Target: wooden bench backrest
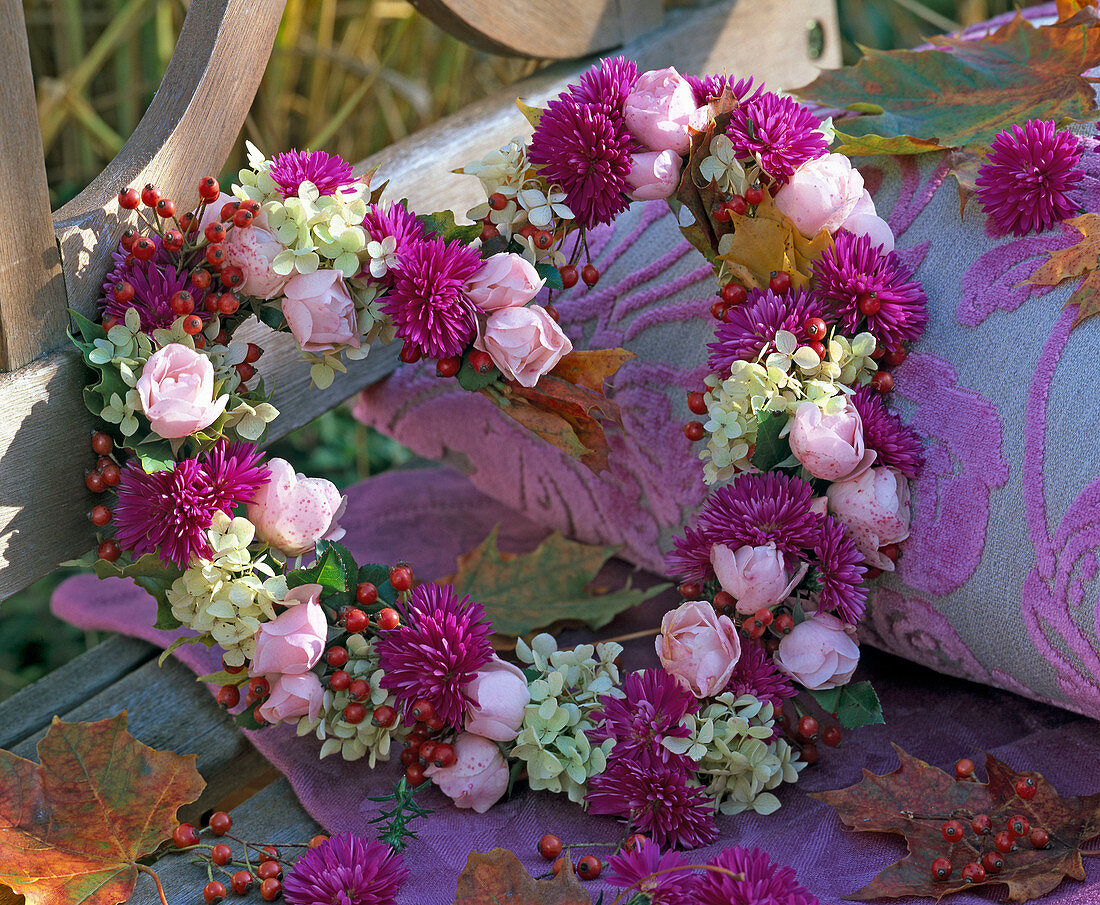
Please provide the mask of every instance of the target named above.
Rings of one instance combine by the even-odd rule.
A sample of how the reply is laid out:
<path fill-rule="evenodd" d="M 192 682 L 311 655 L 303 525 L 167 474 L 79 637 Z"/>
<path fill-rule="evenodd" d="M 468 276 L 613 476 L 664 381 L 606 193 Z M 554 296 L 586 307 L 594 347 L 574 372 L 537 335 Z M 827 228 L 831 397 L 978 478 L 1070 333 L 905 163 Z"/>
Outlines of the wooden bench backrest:
<path fill-rule="evenodd" d="M 22 2 L 0 0 L 0 76 L 5 87 L 6 120 L 0 132 L 0 600 L 47 574 L 60 561 L 79 555 L 91 545 L 92 533 L 86 514 L 93 502 L 83 485 L 91 423 L 81 398 L 86 375 L 78 356 L 67 347 L 67 306 L 91 316 L 110 255 L 133 216 L 122 217 L 115 198 L 122 186 L 155 183 L 182 206 L 193 204 L 198 177 L 220 169 L 238 135 L 259 84 L 276 35 L 285 0 L 193 0 L 162 84 L 134 133 L 108 167 L 75 199 L 51 214 Z M 569 61 L 619 47 L 644 69 L 674 65 L 683 72 L 728 72 L 758 76 L 777 88 L 809 82 L 819 67 L 839 64 L 840 48 L 833 0 L 722 0 L 666 10 L 658 0 L 413 0 L 413 6 L 465 41 L 494 52 Z M 561 62 L 392 146 L 370 160 L 391 183 L 391 197 L 407 197 L 415 210 L 453 209 L 460 215 L 477 201 L 477 181 L 449 175 L 453 169 L 501 145 L 528 128 L 513 103 L 517 93 L 538 103 L 559 91 L 588 64 Z M 272 425 L 271 440 L 288 433 L 390 372 L 396 365 L 396 348 L 376 350 L 325 391 L 310 390 L 307 369 L 297 363 L 289 336 L 266 337 L 262 373 L 275 381 L 280 418 Z M 811 60 L 810 30 L 821 48 Z M 43 104 L 64 103 L 64 98 L 50 97 Z"/>

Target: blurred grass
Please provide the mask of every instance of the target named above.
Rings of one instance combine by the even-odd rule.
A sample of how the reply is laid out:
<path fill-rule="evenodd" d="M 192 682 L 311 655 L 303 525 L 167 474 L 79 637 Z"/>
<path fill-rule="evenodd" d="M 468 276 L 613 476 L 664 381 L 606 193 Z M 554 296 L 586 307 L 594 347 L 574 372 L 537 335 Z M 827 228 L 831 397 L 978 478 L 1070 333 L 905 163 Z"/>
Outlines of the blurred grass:
<path fill-rule="evenodd" d="M 269 153 L 294 147 L 321 147 L 356 161 L 534 70 L 536 62 L 495 57 L 470 49 L 416 14 L 405 0 L 289 0 L 270 62 L 242 134 Z M 23 0 L 46 145 L 46 163 L 54 208 L 75 196 L 115 155 L 142 115 L 172 54 L 187 6 L 186 0 Z M 0 633 L 0 699 L 59 666 L 100 640 L 49 615 L 49 595 L 67 573 L 60 571 L 2 603 L 3 629 Z M 860 46 L 884 49 L 916 45 L 930 35 L 983 20 L 1014 8 L 1013 0 L 838 0 L 845 62 L 857 61 Z M 343 489 L 367 476 L 410 461 L 405 448 L 356 422 L 342 405 L 271 447 L 271 453 L 289 460 L 303 473 L 326 476 Z M 227 185 L 243 161 L 241 140 L 221 175 Z"/>

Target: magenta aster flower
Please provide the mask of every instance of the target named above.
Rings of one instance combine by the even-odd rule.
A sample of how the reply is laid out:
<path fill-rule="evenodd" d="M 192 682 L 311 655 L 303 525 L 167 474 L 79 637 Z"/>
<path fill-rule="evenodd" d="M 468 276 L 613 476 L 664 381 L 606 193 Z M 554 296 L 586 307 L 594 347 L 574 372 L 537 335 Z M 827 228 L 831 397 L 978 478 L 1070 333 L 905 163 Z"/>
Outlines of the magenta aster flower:
<path fill-rule="evenodd" d="M 384 204 L 372 204 L 367 211 L 362 224 L 372 240 L 380 242 L 389 237 L 396 239 L 396 254 L 400 256 L 406 253 L 411 246 L 422 241 L 426 238 L 423 224 L 402 202 Z"/>
<path fill-rule="evenodd" d="M 663 852 L 658 844 L 648 839 L 644 839 L 631 850 L 624 849 L 608 858 L 608 885 L 642 894 L 648 898 L 650 905 L 692 905 L 692 887 L 695 879 L 690 872 L 692 868 L 681 855 L 673 851 Z M 623 896 L 625 901 L 630 901 L 634 895 Z"/>
<path fill-rule="evenodd" d="M 772 703 L 777 710 L 781 707 L 784 700 L 795 696 L 797 692 L 787 676 L 778 670 L 773 661 L 759 641 L 742 639 L 741 655 L 735 666 L 729 682 L 724 690 L 739 696 L 745 694 L 752 695 L 760 700 Z"/>
<path fill-rule="evenodd" d="M 397 335 L 418 347 L 422 355 L 440 358 L 460 355 L 476 334 L 476 309 L 468 294 L 468 282 L 483 264 L 478 252 L 456 240 L 448 242 L 439 237 L 411 244 L 400 258 L 393 272 L 393 285 L 386 299 L 384 310 L 394 321 Z"/>
<path fill-rule="evenodd" d="M 568 91 L 577 101 L 598 108 L 613 120 L 621 121 L 626 98 L 638 80 L 638 69 L 636 63 L 621 56 L 603 59 L 583 74 L 580 78 L 580 83 L 569 86 Z"/>
<path fill-rule="evenodd" d="M 461 729 L 468 701 L 463 689 L 492 657 L 492 647 L 489 640 L 492 630 L 483 606 L 467 597 L 460 599 L 452 587 L 429 584 L 414 588 L 410 599 L 408 623 L 380 635 L 378 646 L 380 665 L 385 673 L 380 685 L 394 692 L 401 703 L 429 700 L 436 714 L 454 729 Z"/>
<path fill-rule="evenodd" d="M 646 769 L 628 759 L 611 762 L 605 771 L 590 780 L 586 801 L 589 813 L 617 816 L 624 819 L 632 830 L 645 834 L 660 846 L 694 848 L 714 841 L 719 834 L 713 820 L 714 805 L 701 786 L 691 784 L 689 772 L 667 765 Z"/>
<path fill-rule="evenodd" d="M 731 82 L 727 74 L 720 75 L 697 76 L 689 75 L 685 77 L 693 89 L 696 105 L 702 106 L 719 97 L 728 87 L 738 104 L 743 104 L 759 99 L 764 89 L 763 84 L 753 87 L 753 77 L 746 78 Z"/>
<path fill-rule="evenodd" d="M 850 398 L 860 415 L 863 424 L 865 446 L 877 452 L 876 465 L 883 465 L 894 469 L 911 479 L 915 479 L 924 463 L 923 448 L 920 438 L 912 428 L 905 424 L 898 415 L 890 412 L 879 393 L 869 386 L 860 386 Z"/>
<path fill-rule="evenodd" d="M 844 525 L 832 516 L 826 516 L 822 523 L 820 539 L 814 548 L 817 576 L 821 584 L 818 611 L 831 611 L 849 624 L 856 625 L 862 617 L 866 607 L 867 593 L 863 581 L 866 571 L 863 556 L 845 531 Z"/>
<path fill-rule="evenodd" d="M 713 577 L 713 571 L 710 558 L 713 544 L 706 532 L 692 526 L 685 526 L 682 537 L 673 538 L 674 548 L 665 557 L 666 570 L 671 575 L 680 577 L 688 581 L 703 580 Z"/>
<path fill-rule="evenodd" d="M 303 181 L 310 181 L 322 196 L 335 194 L 339 189 L 356 181 L 352 166 L 337 155 L 331 155 L 322 151 L 292 151 L 274 154 L 268 174 L 278 185 L 283 198 L 296 196 Z"/>
<path fill-rule="evenodd" d="M 783 183 L 804 163 L 827 153 L 828 143 L 819 129 L 819 122 L 809 110 L 790 97 L 782 97 L 772 92 L 764 92 L 754 99 L 732 111 L 726 131 L 740 157 L 756 157 L 765 171 Z"/>
<path fill-rule="evenodd" d="M 819 905 L 818 899 L 801 886 L 793 869 L 773 862 L 765 852 L 755 848 L 751 850 L 739 846 L 726 849 L 708 863 L 729 872 L 705 870 L 696 877 L 692 898 L 697 905 Z M 739 874 L 745 875 L 742 881 L 733 877 Z"/>
<path fill-rule="evenodd" d="M 399 854 L 386 844 L 349 834 L 343 834 L 331 837 L 315 848 L 308 850 L 291 868 L 283 883 L 283 895 L 288 905 L 394 905 L 398 891 L 408 878 L 410 873 Z"/>
<path fill-rule="evenodd" d="M 800 345 L 810 342 L 805 330 L 807 320 L 821 315 L 820 303 L 802 290 L 781 294 L 753 289 L 746 302 L 729 310 L 725 322 L 719 323 L 715 331 L 715 342 L 707 344 L 711 354 L 707 362 L 711 370 L 721 376 L 728 376 L 735 360 L 754 361 L 765 347 L 774 343 L 776 333 L 781 329 L 795 334 Z"/>
<path fill-rule="evenodd" d="M 209 453 L 199 458 L 180 461 L 170 470 L 146 473 L 134 459 L 122 469 L 113 519 L 118 543 L 138 556 L 156 552 L 162 560 L 186 568 L 193 556 L 209 558 L 213 553 L 206 534 L 216 512 L 231 514 L 236 506 L 253 500 L 256 493 L 269 479 L 269 469 L 259 464 L 260 454 L 249 444 L 227 444 L 223 440 Z"/>
<path fill-rule="evenodd" d="M 529 158 L 551 185 L 560 185 L 579 226 L 590 228 L 598 224 L 608 224 L 629 205 L 627 176 L 631 169 L 631 155 L 635 148 L 635 141 L 621 121 L 609 116 L 599 106 L 586 104 L 571 95 L 563 95 L 549 103 L 529 143 Z"/>
<path fill-rule="evenodd" d="M 928 319 L 925 293 L 894 251 L 883 256 L 867 236 L 856 236 L 841 229 L 834 237 L 834 242 L 813 264 L 814 294 L 829 315 L 825 318 L 840 321 L 844 332 L 850 336 L 863 329 L 871 333 L 890 350 L 898 348 L 903 342 L 916 340 L 922 334 Z"/>
<path fill-rule="evenodd" d="M 615 759 L 628 758 L 647 769 L 663 764 L 673 763 L 690 772 L 694 764 L 686 755 L 675 755 L 661 744 L 664 738 L 687 738 L 690 734 L 682 719 L 689 713 L 695 713 L 698 708 L 697 700 L 664 669 L 651 669 L 628 674 L 621 686 L 624 697 L 602 696 L 600 709 L 593 712 L 591 718 L 597 727 L 588 733 L 590 739 L 598 743 L 611 737 L 617 740 L 611 755 Z"/>
<path fill-rule="evenodd" d="M 1022 126 L 1015 124 L 998 134 L 993 141 L 986 163 L 980 168 L 976 182 L 977 196 L 985 212 L 1001 230 L 1019 237 L 1033 231 L 1041 232 L 1078 212 L 1079 203 L 1071 194 L 1084 176 L 1084 171 L 1076 168 L 1082 153 L 1079 141 L 1072 132 L 1058 130 L 1054 121 L 1032 120 Z"/>
<path fill-rule="evenodd" d="M 205 309 L 206 292 L 192 286 L 187 268 L 177 270 L 178 260 L 164 248 L 160 237 L 155 235 L 151 237 L 158 250 L 153 258 L 147 261 L 132 259 L 127 263 L 128 254 L 120 249 L 112 253 L 114 265 L 102 284 L 103 296 L 98 300 L 103 319 L 114 318 L 123 322 L 127 309 L 134 308 L 140 314 L 142 331 L 150 335 L 155 329 L 169 329 L 177 318 L 170 307 L 170 300 L 175 293 L 182 290 L 190 291 L 195 303 L 195 313 L 205 321 L 211 316 Z M 113 295 L 115 284 L 126 281 L 134 288 L 134 297 L 126 302 L 117 302 Z"/>

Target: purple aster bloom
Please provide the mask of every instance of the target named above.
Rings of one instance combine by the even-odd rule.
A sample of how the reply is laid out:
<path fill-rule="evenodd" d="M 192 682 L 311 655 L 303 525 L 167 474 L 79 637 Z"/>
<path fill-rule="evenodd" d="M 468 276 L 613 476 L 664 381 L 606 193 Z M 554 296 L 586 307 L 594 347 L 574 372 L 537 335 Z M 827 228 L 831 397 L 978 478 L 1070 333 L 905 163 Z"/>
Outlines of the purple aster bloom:
<path fill-rule="evenodd" d="M 635 62 L 622 56 L 604 59 L 584 73 L 580 78 L 580 84 L 569 85 L 569 93 L 579 102 L 599 108 L 604 114 L 621 123 L 625 101 L 638 79 L 638 68 Z"/>
<path fill-rule="evenodd" d="M 386 299 L 384 310 L 394 321 L 397 335 L 418 347 L 422 355 L 441 358 L 460 355 L 476 334 L 476 308 L 468 295 L 469 280 L 481 267 L 483 262 L 478 252 L 456 240 L 448 243 L 440 237 L 411 244 L 393 272 L 393 285 Z"/>
<path fill-rule="evenodd" d="M 693 901 L 698 905 L 819 905 L 818 899 L 800 885 L 792 868 L 773 863 L 765 852 L 755 848 L 751 850 L 739 846 L 726 849 L 707 864 L 721 868 L 724 872 L 705 870 L 696 877 L 693 892 Z M 733 875 L 745 875 L 743 880 L 735 879 Z"/>
<path fill-rule="evenodd" d="M 850 398 L 860 415 L 863 424 L 865 446 L 877 452 L 876 465 L 882 465 L 895 469 L 910 479 L 915 479 L 924 463 L 923 448 L 920 438 L 912 428 L 902 422 L 901 417 L 888 410 L 880 394 L 870 386 L 860 386 Z"/>
<path fill-rule="evenodd" d="M 596 744 L 610 738 L 617 740 L 612 753 L 613 758 L 628 758 L 647 769 L 663 764 L 673 763 L 688 771 L 693 770 L 694 762 L 685 755 L 675 755 L 661 744 L 664 738 L 687 738 L 690 734 L 683 720 L 686 715 L 697 711 L 698 705 L 693 695 L 678 683 L 674 677 L 662 668 L 630 673 L 621 686 L 624 697 L 602 696 L 600 709 L 590 715 L 596 727 L 587 734 Z"/>
<path fill-rule="evenodd" d="M 134 459 L 122 469 L 113 520 L 119 545 L 138 556 L 156 552 L 162 560 L 186 568 L 193 556 L 208 558 L 214 554 L 206 534 L 217 511 L 230 514 L 239 504 L 252 501 L 256 493 L 269 479 L 269 470 L 260 463 L 260 455 L 251 444 L 227 444 L 222 440 L 211 452 L 199 458 L 180 461 L 170 470 L 146 473 Z"/>
<path fill-rule="evenodd" d="M 380 685 L 394 692 L 399 701 L 410 704 L 423 699 L 431 702 L 435 714 L 451 727 L 461 730 L 468 702 L 464 688 L 492 657 L 492 647 L 489 640 L 492 630 L 483 606 L 467 597 L 459 598 L 452 586 L 420 585 L 411 592 L 408 623 L 379 635 L 378 650 L 380 665 L 385 673 Z"/>
<path fill-rule="evenodd" d="M 831 516 L 825 516 L 819 541 L 814 547 L 817 575 L 821 585 L 818 612 L 830 611 L 849 624 L 856 625 L 862 617 L 866 607 L 867 593 L 863 581 L 866 571 L 864 558 L 846 532 L 843 523 Z"/>
<path fill-rule="evenodd" d="M 1058 130 L 1054 121 L 1032 120 L 1023 125 L 1015 124 L 995 137 L 986 163 L 980 168 L 976 182 L 977 196 L 985 212 L 1001 230 L 1019 237 L 1033 231 L 1042 231 L 1078 212 L 1079 202 L 1070 195 L 1084 176 L 1084 170 L 1076 169 L 1082 153 L 1078 138 L 1071 132 Z"/>
<path fill-rule="evenodd" d="M 779 329 L 794 333 L 800 345 L 811 342 L 804 328 L 808 319 L 821 316 L 821 305 L 817 300 L 802 290 L 777 295 L 771 291 L 753 289 L 746 302 L 728 310 L 725 322 L 719 323 L 715 331 L 715 341 L 707 346 L 711 353 L 707 363 L 711 370 L 721 376 L 728 376 L 735 360 L 753 361 L 766 346 L 772 345 Z"/>
<path fill-rule="evenodd" d="M 665 559 L 666 569 L 670 575 L 678 576 L 688 581 L 703 580 L 714 576 L 710 560 L 712 544 L 707 533 L 694 526 L 686 526 L 683 530 L 683 536 L 674 538 L 674 549 L 667 554 Z"/>
<path fill-rule="evenodd" d="M 868 236 L 857 236 L 842 230 L 835 234 L 833 243 L 813 264 L 814 294 L 829 315 L 826 319 L 840 321 L 843 332 L 850 336 L 863 329 L 871 333 L 890 350 L 898 349 L 904 342 L 916 340 L 922 334 L 928 319 L 925 293 L 894 251 L 883 256 Z"/>
<path fill-rule="evenodd" d="M 819 122 L 809 110 L 790 97 L 782 97 L 772 92 L 765 92 L 756 98 L 732 111 L 726 131 L 740 157 L 757 157 L 763 169 L 780 182 L 785 182 L 802 164 L 828 153 L 828 143 L 819 129 Z"/>
<path fill-rule="evenodd" d="M 648 897 L 650 905 L 692 905 L 692 887 L 695 879 L 690 872 L 692 868 L 681 855 L 673 851 L 663 852 L 658 844 L 648 839 L 643 839 L 631 850 L 623 849 L 608 859 L 609 874 L 607 880 L 608 885 L 637 892 Z M 632 899 L 632 895 L 623 897 L 626 902 Z"/>
<path fill-rule="evenodd" d="M 797 692 L 790 680 L 784 673 L 780 672 L 761 642 L 743 639 L 741 656 L 735 666 L 729 682 L 724 690 L 739 696 L 745 694 L 752 695 L 760 700 L 772 703 L 778 712 L 784 700 L 795 696 Z"/>
<path fill-rule="evenodd" d="M 415 244 L 421 242 L 426 238 L 423 224 L 402 202 L 384 204 L 371 204 L 365 216 L 362 225 L 373 241 L 381 242 L 388 237 L 393 237 L 396 241 L 396 254 L 400 256 L 406 253 Z"/>
<path fill-rule="evenodd" d="M 120 249 L 112 253 L 114 265 L 102 284 L 103 296 L 98 300 L 103 319 L 114 318 L 120 322 L 124 320 L 127 309 L 134 308 L 140 314 L 142 332 L 150 334 L 157 329 L 169 329 L 178 316 L 171 310 L 170 301 L 175 293 L 182 290 L 190 291 L 195 303 L 195 313 L 205 321 L 211 316 L 204 306 L 207 293 L 192 286 L 187 267 L 176 268 L 179 259 L 164 249 L 160 236 L 152 235 L 151 239 L 158 248 L 154 257 L 146 262 L 131 258 L 128 264 L 129 254 Z M 114 300 L 113 291 L 116 284 L 124 281 L 130 283 L 134 290 L 134 297 L 125 303 Z"/>
<path fill-rule="evenodd" d="M 343 834 L 331 837 L 315 848 L 308 850 L 292 867 L 283 884 L 283 894 L 288 905 L 393 905 L 400 888 L 408 878 L 410 873 L 399 854 L 386 844 L 349 834 Z"/>
<path fill-rule="evenodd" d="M 322 151 L 292 151 L 274 154 L 268 174 L 278 185 L 283 198 L 296 197 L 302 181 L 310 181 L 322 196 L 335 194 L 339 189 L 356 181 L 352 166 L 337 155 L 331 155 Z"/>
<path fill-rule="evenodd" d="M 720 75 L 696 76 L 689 75 L 685 77 L 693 89 L 696 105 L 702 106 L 719 97 L 728 88 L 739 105 L 754 101 L 760 97 L 764 89 L 762 83 L 753 89 L 753 77 L 746 78 L 731 82 L 727 74 Z"/>
<path fill-rule="evenodd" d="M 660 846 L 694 848 L 714 841 L 719 834 L 713 820 L 714 804 L 702 787 L 691 783 L 691 774 L 667 765 L 646 769 L 629 760 L 616 760 L 602 773 L 591 779 L 586 799 L 589 813 L 617 816 L 624 819 L 632 830 L 645 834 Z"/>
<path fill-rule="evenodd" d="M 599 106 L 586 104 L 571 95 L 563 95 L 549 103 L 529 143 L 529 158 L 551 185 L 560 185 L 579 226 L 587 228 L 600 224 L 608 224 L 629 205 L 627 177 L 631 169 L 631 155 L 637 144 L 623 123 L 609 116 Z"/>

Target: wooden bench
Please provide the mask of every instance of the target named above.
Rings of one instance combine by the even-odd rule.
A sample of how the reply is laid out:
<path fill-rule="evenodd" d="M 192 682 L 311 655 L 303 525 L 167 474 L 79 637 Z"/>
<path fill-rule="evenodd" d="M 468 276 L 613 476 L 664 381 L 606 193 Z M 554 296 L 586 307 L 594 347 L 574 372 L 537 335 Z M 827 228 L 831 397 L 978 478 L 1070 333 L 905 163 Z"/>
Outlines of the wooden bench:
<path fill-rule="evenodd" d="M 91 505 L 78 463 L 92 425 L 80 393 L 87 377 L 77 355 L 66 346 L 67 305 L 91 315 L 107 262 L 129 220 L 121 217 L 115 198 L 120 187 L 154 182 L 182 204 L 190 204 L 198 176 L 218 170 L 239 130 L 261 77 L 282 12 L 283 0 L 192 0 L 176 52 L 148 112 L 116 159 L 83 193 L 56 213 L 50 212 L 21 3 L 0 3 L 0 69 L 9 99 L 9 120 L 0 132 L 0 255 L 0 451 L 0 601 L 90 547 L 92 534 L 84 513 Z M 839 40 L 833 0 L 753 0 L 663 4 L 658 0 L 414 0 L 414 6 L 460 37 L 490 51 L 560 60 L 532 77 L 385 150 L 365 163 L 379 165 L 393 197 L 407 197 L 413 210 L 452 209 L 460 214 L 477 201 L 477 181 L 449 175 L 450 171 L 525 132 L 526 124 L 513 102 L 518 94 L 539 103 L 572 81 L 591 61 L 576 59 L 618 47 L 645 69 L 674 65 L 683 72 L 722 72 L 761 77 L 773 88 L 807 83 L 819 67 L 839 65 Z M 0 746 L 30 758 L 54 714 L 69 721 L 102 719 L 128 709 L 130 732 L 150 746 L 198 755 L 198 768 L 208 783 L 205 794 L 183 817 L 195 821 L 217 808 L 231 809 L 235 825 L 247 836 L 278 842 L 307 839 L 319 829 L 296 801 L 287 783 L 249 744 L 189 671 L 174 660 L 158 667 L 155 647 L 116 636 L 0 705 Z M 276 403 L 281 411 L 270 440 L 293 430 L 394 370 L 397 348 L 377 350 L 323 392 L 309 389 L 308 371 L 296 360 L 289 337 L 266 337 L 262 371 L 279 386 Z M 171 900 L 194 901 L 194 868 L 183 858 L 167 857 L 158 867 Z M 143 875 L 134 901 L 154 902 L 153 884 Z"/>

